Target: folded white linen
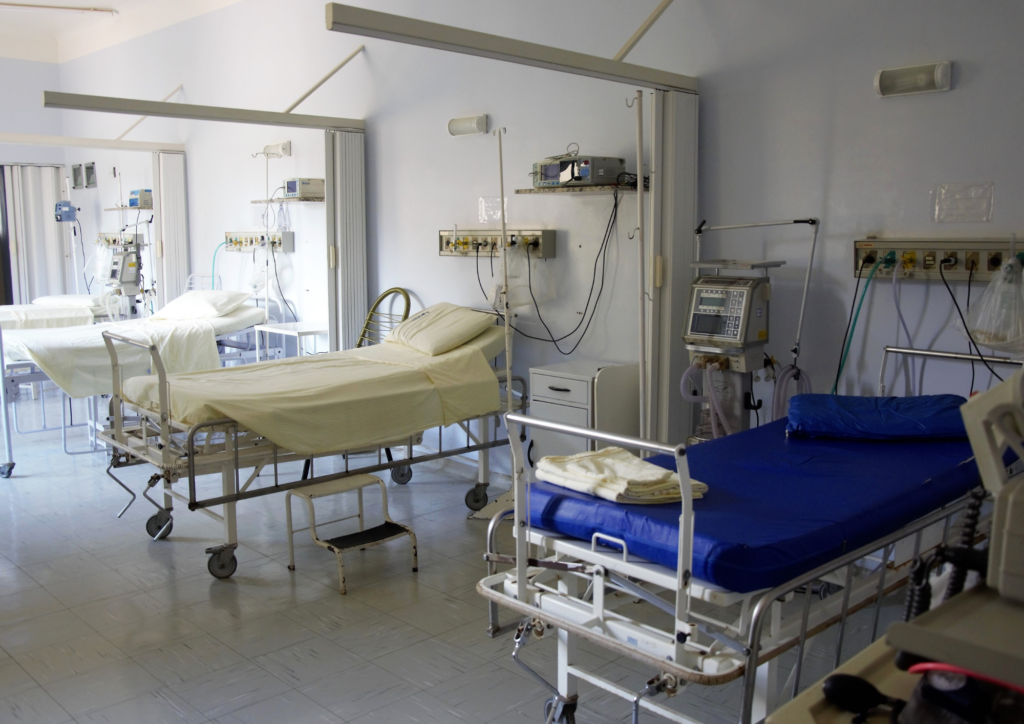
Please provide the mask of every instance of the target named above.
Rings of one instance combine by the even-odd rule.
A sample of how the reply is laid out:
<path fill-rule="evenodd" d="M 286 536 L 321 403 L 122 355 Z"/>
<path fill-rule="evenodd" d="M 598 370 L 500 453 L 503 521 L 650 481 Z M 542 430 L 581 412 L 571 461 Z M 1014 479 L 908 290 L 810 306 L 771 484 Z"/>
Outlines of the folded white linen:
<path fill-rule="evenodd" d="M 682 500 L 678 474 L 647 462 L 619 447 L 609 447 L 601 450 L 568 456 L 548 456 L 541 459 L 537 467 L 537 477 L 544 481 L 579 492 L 588 493 L 614 502 L 640 504 L 676 502 Z M 706 484 L 691 479 L 692 498 L 701 498 L 708 489 Z"/>
<path fill-rule="evenodd" d="M 71 306 L 63 307 L 27 304 L 29 305 L 8 305 L 0 306 L 0 329 L 11 330 L 51 328 L 59 328 L 92 324 L 94 320 L 93 314 L 88 307 L 81 307 Z"/>

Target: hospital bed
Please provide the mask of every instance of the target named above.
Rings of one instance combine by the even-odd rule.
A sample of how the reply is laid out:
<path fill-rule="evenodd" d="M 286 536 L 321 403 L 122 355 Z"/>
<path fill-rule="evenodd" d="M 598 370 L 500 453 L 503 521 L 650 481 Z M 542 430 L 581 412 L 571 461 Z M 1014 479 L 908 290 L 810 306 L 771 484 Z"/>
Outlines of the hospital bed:
<path fill-rule="evenodd" d="M 20 430 L 15 403 L 23 384 L 53 382 L 61 391 L 61 426 L 63 450 L 69 454 L 90 453 L 102 450 L 94 435 L 100 424 L 98 397 L 111 394 L 110 363 L 103 336 L 105 332 L 113 331 L 128 337 L 157 344 L 164 354 L 164 359 L 171 371 L 184 371 L 220 367 L 221 361 L 215 341 L 248 329 L 266 319 L 265 309 L 243 304 L 225 314 L 193 319 L 161 319 L 149 318 L 84 325 L 74 327 L 0 330 L 0 352 L 4 365 L 4 381 L 2 397 L 6 462 L 0 465 L 0 477 L 9 478 L 14 465 L 10 433 L 12 407 L 15 427 L 21 432 L 34 432 L 56 429 L 47 425 L 44 396 L 42 402 L 42 425 L 35 430 Z M 68 418 L 67 399 L 87 399 L 87 420 L 83 423 L 89 430 L 89 445 L 83 450 L 70 450 L 67 443 Z M 133 375 L 145 374 L 149 368 L 149 354 L 141 351 L 123 360 L 126 371 Z"/>
<path fill-rule="evenodd" d="M 433 356 L 403 344 L 385 343 L 351 350 L 189 374 L 167 374 L 159 349 L 110 332 L 104 333 L 113 368 L 113 426 L 97 436 L 114 450 L 108 474 L 135 499 L 135 494 L 112 471 L 144 463 L 156 467 L 142 495 L 158 509 L 147 523 L 147 531 L 155 540 L 168 536 L 173 525 L 172 511 L 175 498 L 225 523 L 225 544 L 208 549 L 210 574 L 223 579 L 233 574 L 237 565 L 233 552 L 238 542 L 235 508 L 240 501 L 382 470 L 408 469 L 412 464 L 478 452 L 478 479 L 466 497 L 476 510 L 486 503 L 489 478 L 489 450 L 509 443 L 494 437 L 502 407 L 525 398 L 525 381 L 518 377 L 519 392 L 510 394 L 503 374 L 487 362 L 505 350 L 505 327 L 492 325 L 477 336 L 452 349 Z M 344 471 L 282 483 L 281 464 L 342 455 Z M 120 362 L 126 348 L 149 352 L 155 375 L 125 379 Z M 197 478 L 210 473 L 221 476 L 219 494 L 201 497 Z M 445 448 L 442 428 L 457 425 L 465 432 L 465 443 Z M 414 449 L 431 428 L 438 428 L 438 450 L 418 454 Z M 371 455 L 370 465 L 353 466 L 353 455 Z M 163 505 L 147 493 L 162 484 Z M 263 470 L 273 471 L 268 483 L 255 486 Z M 174 484 L 188 481 L 188 496 L 175 490 Z M 393 459 L 391 449 L 405 448 L 405 458 Z M 123 412 L 138 416 L 138 422 L 125 423 Z M 222 515 L 209 510 L 222 505 Z M 252 470 L 243 480 L 242 470 Z"/>
<path fill-rule="evenodd" d="M 512 413 L 505 416 L 513 458 L 515 507 L 492 518 L 488 538 L 488 574 L 476 587 L 489 601 L 491 635 L 500 634 L 499 605 L 522 617 L 515 640 L 514 659 L 534 636 L 552 626 L 558 633 L 558 679 L 544 708 L 550 722 L 574 722 L 577 681 L 584 681 L 633 702 L 634 722 L 641 708 L 674 722 L 695 721 L 651 697 L 659 693 L 674 694 L 689 683 L 719 685 L 743 677 L 742 722 L 758 721 L 774 708 L 778 685 L 778 656 L 797 647 L 790 691 L 798 692 L 807 638 L 837 623 L 835 664 L 840 663 L 846 620 L 855 611 L 872 607 L 872 640 L 877 633 L 882 597 L 906 583 L 911 560 L 948 537 L 950 523 L 969 502 L 968 493 L 981 483 L 968 441 L 889 442 L 787 438 L 784 420 L 686 449 L 588 430 Z M 681 471 L 682 504 L 622 505 L 533 480 L 518 439 L 523 426 L 544 429 L 655 453 L 650 462 Z M 656 674 L 642 691 L 630 691 L 584 667 L 575 656 L 580 638 L 647 665 Z M 514 517 L 515 555 L 497 552 L 494 539 L 502 519 Z M 710 486 L 703 500 L 691 500 L 690 476 Z M 498 573 L 500 564 L 514 566 Z"/>
<path fill-rule="evenodd" d="M 83 295 L 72 294 L 39 297 L 30 304 L 0 305 L 0 329 L 6 330 L 68 327 L 86 325 L 110 316 L 101 295 Z"/>

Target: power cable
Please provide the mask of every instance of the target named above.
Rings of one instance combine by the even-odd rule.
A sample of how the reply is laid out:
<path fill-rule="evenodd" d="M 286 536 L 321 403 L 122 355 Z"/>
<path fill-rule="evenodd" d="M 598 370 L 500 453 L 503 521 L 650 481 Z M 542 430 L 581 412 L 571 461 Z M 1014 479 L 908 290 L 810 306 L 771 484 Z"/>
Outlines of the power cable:
<path fill-rule="evenodd" d="M 992 367 L 981 352 L 980 348 L 974 339 L 966 322 L 963 314 L 956 298 L 944 274 L 944 268 L 945 264 L 954 262 L 953 258 L 947 257 L 940 262 L 939 272 L 941 278 L 953 302 L 964 329 L 971 344 L 973 344 L 978 357 L 990 372 L 991 374 L 1002 382 L 1004 380 Z"/>

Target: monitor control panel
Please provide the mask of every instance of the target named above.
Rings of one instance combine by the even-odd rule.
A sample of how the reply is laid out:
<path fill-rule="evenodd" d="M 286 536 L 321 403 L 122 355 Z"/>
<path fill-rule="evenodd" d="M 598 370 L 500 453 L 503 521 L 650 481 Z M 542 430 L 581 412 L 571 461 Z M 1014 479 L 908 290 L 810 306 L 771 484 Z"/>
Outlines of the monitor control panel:
<path fill-rule="evenodd" d="M 764 345 L 768 340 L 768 304 L 770 296 L 770 284 L 767 277 L 737 277 L 705 276 L 697 279 L 693 284 L 690 309 L 683 335 L 687 343 L 712 347 L 741 348 L 751 345 Z"/>

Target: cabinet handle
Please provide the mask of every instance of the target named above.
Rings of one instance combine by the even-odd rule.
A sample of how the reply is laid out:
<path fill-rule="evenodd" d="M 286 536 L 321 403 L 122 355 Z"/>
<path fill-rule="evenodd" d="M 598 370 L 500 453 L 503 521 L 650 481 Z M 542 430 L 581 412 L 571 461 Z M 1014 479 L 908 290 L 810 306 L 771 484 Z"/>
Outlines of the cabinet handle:
<path fill-rule="evenodd" d="M 551 386 L 550 384 L 547 389 L 557 392 L 564 392 L 566 393 L 571 392 L 570 388 Z"/>

